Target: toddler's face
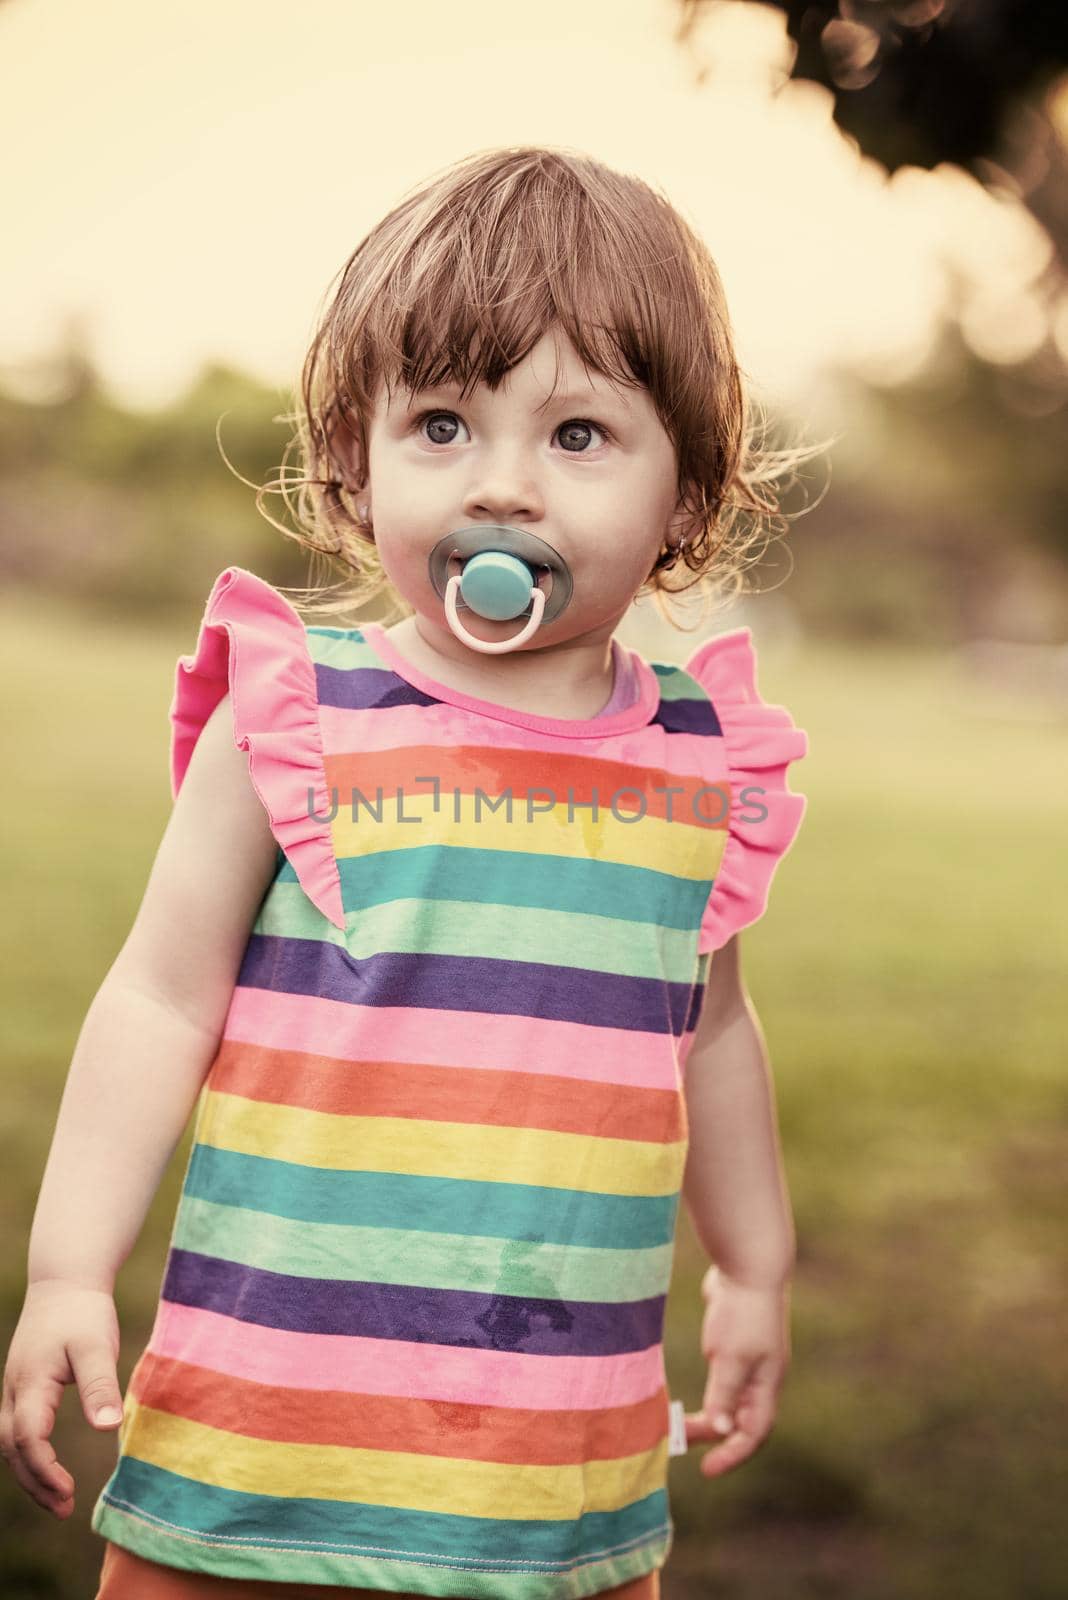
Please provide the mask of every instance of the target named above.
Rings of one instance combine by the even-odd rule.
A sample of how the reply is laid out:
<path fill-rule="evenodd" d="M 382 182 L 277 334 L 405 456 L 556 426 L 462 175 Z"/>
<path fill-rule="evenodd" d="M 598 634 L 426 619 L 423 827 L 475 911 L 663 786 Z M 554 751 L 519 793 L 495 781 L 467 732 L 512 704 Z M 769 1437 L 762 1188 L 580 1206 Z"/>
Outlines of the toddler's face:
<path fill-rule="evenodd" d="M 443 604 L 430 581 L 427 562 L 434 545 L 453 529 L 477 523 L 508 523 L 537 533 L 564 557 L 575 581 L 572 599 L 561 615 L 538 631 L 521 651 L 614 629 L 650 571 L 670 532 L 674 544 L 682 525 L 674 447 L 644 387 L 617 391 L 597 373 L 586 376 L 580 357 L 562 331 L 547 333 L 494 393 L 481 383 L 461 402 L 457 384 L 416 394 L 396 388 L 390 405 L 381 386 L 368 427 L 368 481 L 365 495 L 381 561 L 396 590 L 430 626 L 446 629 Z M 515 636 L 517 621 L 495 622 L 465 610 L 464 625 L 478 637 L 491 641 Z M 555 398 L 549 400 L 559 360 L 560 377 Z M 463 570 L 454 558 L 448 575 Z"/>

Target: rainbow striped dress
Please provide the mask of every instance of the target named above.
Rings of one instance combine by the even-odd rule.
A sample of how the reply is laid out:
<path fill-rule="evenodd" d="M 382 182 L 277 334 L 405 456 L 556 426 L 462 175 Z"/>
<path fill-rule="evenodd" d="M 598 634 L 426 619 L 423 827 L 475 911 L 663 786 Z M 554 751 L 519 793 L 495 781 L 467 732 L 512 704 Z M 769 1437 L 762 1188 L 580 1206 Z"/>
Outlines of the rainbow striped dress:
<path fill-rule="evenodd" d="M 634 704 L 585 721 L 531 715 L 460 694 L 410 666 L 378 623 L 350 629 L 306 625 L 284 596 L 246 570 L 228 567 L 212 587 L 194 654 L 179 659 L 172 715 L 172 788 L 176 795 L 205 719 L 229 690 L 235 733 L 278 844 L 277 870 L 255 918 L 197 1115 L 152 1332 L 128 1383 L 116 1465 L 92 1510 L 93 1529 L 149 1560 L 210 1575 L 498 1600 L 579 1600 L 662 1567 L 674 1538 L 668 1498 L 669 1404 L 661 1334 L 688 1139 L 684 1073 L 713 952 L 763 913 L 774 869 L 798 830 L 807 801 L 786 787 L 787 766 L 808 748 L 786 709 L 760 699 L 747 627 L 704 642 L 682 669 L 627 652 L 638 689 Z"/>

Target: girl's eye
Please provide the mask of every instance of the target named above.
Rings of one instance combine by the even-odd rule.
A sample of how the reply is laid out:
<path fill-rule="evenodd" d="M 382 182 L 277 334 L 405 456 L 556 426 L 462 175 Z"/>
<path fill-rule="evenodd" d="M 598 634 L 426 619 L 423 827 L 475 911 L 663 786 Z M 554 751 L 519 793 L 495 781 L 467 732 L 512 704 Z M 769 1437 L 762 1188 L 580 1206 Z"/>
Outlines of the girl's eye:
<path fill-rule="evenodd" d="M 584 419 L 572 419 L 562 424 L 559 431 L 568 453 L 582 454 L 591 452 L 583 449 L 571 450 L 568 441 L 575 443 L 578 434 L 577 442 L 581 445 L 584 436 L 592 432 L 600 435 L 605 440 L 608 436 L 606 431 L 595 424 Z"/>
<path fill-rule="evenodd" d="M 415 420 L 414 426 L 421 434 L 425 423 L 428 429 L 424 436 L 430 443 L 443 445 L 455 442 L 456 434 L 451 429 L 460 419 L 450 411 L 433 410 L 421 413 Z M 566 452 L 579 455 L 589 453 L 589 449 L 582 448 L 592 431 L 606 441 L 610 436 L 604 428 L 585 419 L 569 419 L 557 429 Z"/>
<path fill-rule="evenodd" d="M 433 431 L 428 436 L 431 442 L 437 444 L 445 444 L 453 442 L 454 436 L 448 432 L 449 426 L 459 420 L 453 413 L 445 411 L 428 411 L 421 414 L 416 420 L 416 428 L 421 431 L 423 423 L 427 422 Z M 444 428 L 444 437 L 441 432 Z"/>

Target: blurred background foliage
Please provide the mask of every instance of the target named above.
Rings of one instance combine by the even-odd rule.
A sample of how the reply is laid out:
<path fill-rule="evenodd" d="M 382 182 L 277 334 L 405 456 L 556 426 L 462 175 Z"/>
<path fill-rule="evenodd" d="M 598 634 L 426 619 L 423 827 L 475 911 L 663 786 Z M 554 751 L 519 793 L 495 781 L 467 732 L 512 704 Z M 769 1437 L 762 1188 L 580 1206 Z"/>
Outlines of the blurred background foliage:
<path fill-rule="evenodd" d="M 982 636 L 1050 644 L 1068 634 L 1068 480 L 1063 469 L 1068 376 L 1050 349 L 1015 369 L 982 361 L 950 323 L 924 372 L 912 382 L 886 388 L 844 371 L 822 378 L 835 400 L 824 429 L 815 415 L 770 415 L 770 443 L 823 438 L 847 414 L 843 437 L 804 469 L 783 498 L 790 531 L 772 539 L 764 566 L 749 580 L 759 593 L 775 589 L 803 631 L 844 639 L 887 637 L 951 646 Z M 0 573 L 6 586 L 65 596 L 113 616 L 190 616 L 201 604 L 216 573 L 231 562 L 256 568 L 269 581 L 294 585 L 308 582 L 307 557 L 261 517 L 238 473 L 257 484 L 273 476 L 290 435 L 287 394 L 223 367 L 209 367 L 183 396 L 158 411 L 125 410 L 94 371 L 73 322 L 62 347 L 36 375 L 47 401 L 0 390 Z M 270 515 L 286 521 L 279 495 L 270 495 Z"/>

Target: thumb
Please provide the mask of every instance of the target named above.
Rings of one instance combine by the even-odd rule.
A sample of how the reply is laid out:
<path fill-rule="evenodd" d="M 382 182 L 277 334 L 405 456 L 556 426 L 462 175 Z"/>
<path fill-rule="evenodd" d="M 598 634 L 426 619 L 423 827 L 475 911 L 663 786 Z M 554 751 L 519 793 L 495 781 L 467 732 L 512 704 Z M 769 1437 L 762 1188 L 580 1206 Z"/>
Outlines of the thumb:
<path fill-rule="evenodd" d="M 114 1359 L 105 1345 L 93 1344 L 88 1346 L 68 1347 L 68 1354 L 84 1412 L 88 1421 L 98 1427 L 116 1427 L 123 1420 L 123 1402 Z"/>
<path fill-rule="evenodd" d="M 748 1379 L 748 1364 L 740 1358 L 721 1356 L 715 1358 L 710 1369 L 702 1406 L 702 1413 L 715 1431 L 724 1436 L 732 1432 L 735 1426 L 735 1415 Z"/>

